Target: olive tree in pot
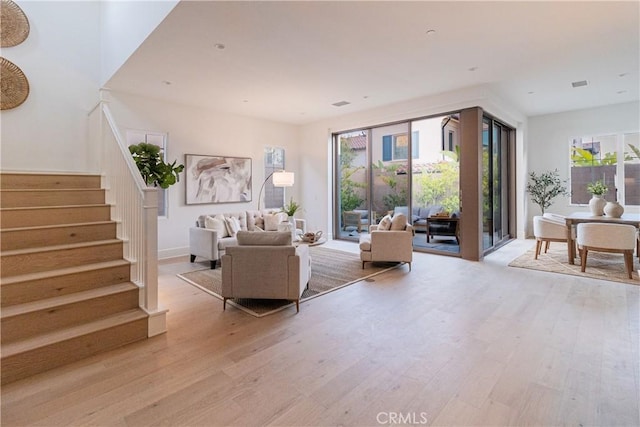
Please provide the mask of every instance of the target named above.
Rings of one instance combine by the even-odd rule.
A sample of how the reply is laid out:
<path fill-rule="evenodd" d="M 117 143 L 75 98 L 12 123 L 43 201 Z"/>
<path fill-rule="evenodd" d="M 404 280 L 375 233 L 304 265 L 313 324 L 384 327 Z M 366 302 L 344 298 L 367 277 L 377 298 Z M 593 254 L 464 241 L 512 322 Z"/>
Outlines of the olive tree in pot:
<path fill-rule="evenodd" d="M 540 208 L 543 215 L 544 215 L 546 209 L 553 203 L 553 199 L 560 195 L 569 196 L 570 193 L 567 189 L 567 180 L 561 180 L 557 169 L 553 171 L 544 172 L 538 175 L 536 172 L 531 172 L 529 176 L 529 181 L 526 187 L 526 191 L 530 194 L 532 202 L 536 203 Z"/>
<path fill-rule="evenodd" d="M 181 164 L 177 165 L 177 160 L 172 163 L 165 163 L 162 157 L 161 148 L 156 145 L 143 142 L 129 146 L 129 150 L 132 155 L 145 183 L 150 186 L 157 186 L 165 189 L 179 181 L 179 173 L 184 170 L 184 165 Z"/>

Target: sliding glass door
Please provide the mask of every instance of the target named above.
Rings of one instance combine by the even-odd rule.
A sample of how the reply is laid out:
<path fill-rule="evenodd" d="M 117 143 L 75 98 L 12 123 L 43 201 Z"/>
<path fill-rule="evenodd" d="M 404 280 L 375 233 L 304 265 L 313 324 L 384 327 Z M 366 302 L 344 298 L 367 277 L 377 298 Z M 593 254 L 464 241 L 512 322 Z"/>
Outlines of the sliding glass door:
<path fill-rule="evenodd" d="M 430 252 L 445 253 L 475 259 L 510 239 L 515 222 L 512 218 L 515 211 L 513 191 L 513 129 L 486 115 L 480 123 L 478 113 L 473 120 L 468 109 L 464 111 L 333 134 L 335 175 L 334 202 L 334 234 L 337 238 L 356 241 L 385 215 L 400 212 L 405 214 L 415 230 L 414 248 Z M 461 185 L 473 190 L 473 197 L 467 197 L 467 212 L 463 211 Z M 461 171 L 461 162 L 470 165 L 482 165 L 481 176 L 475 166 Z M 482 131 L 481 160 L 477 135 Z M 477 194 L 479 180 L 483 180 L 481 194 Z"/>
<path fill-rule="evenodd" d="M 337 216 L 335 223 L 337 227 L 336 234 L 339 238 L 357 239 L 360 233 L 367 230 L 370 219 L 369 188 L 369 161 L 368 157 L 369 133 L 366 129 L 334 135 L 334 145 L 336 149 L 336 157 L 337 173 L 336 188 L 334 192 L 336 196 Z"/>
<path fill-rule="evenodd" d="M 409 210 L 409 180 L 410 136 L 408 123 L 402 123 L 375 128 L 371 129 L 371 173 L 372 214 L 375 220 L 379 221 L 384 215 L 402 212 L 410 219 Z"/>
<path fill-rule="evenodd" d="M 509 161 L 510 129 L 498 122 L 488 117 L 484 117 L 482 135 L 482 171 L 483 211 L 483 247 L 485 251 L 498 245 L 510 238 L 509 227 Z"/>

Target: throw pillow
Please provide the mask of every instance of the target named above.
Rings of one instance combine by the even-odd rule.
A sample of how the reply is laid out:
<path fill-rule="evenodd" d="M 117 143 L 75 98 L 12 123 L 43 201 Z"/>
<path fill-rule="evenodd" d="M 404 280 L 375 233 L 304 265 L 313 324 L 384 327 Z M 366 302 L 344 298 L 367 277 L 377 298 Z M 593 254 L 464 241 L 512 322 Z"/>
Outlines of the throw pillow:
<path fill-rule="evenodd" d="M 278 225 L 280 222 L 280 218 L 278 215 L 274 214 L 268 214 L 263 217 L 264 221 L 264 227 L 265 231 L 277 231 L 278 227 Z"/>
<path fill-rule="evenodd" d="M 386 231 L 386 230 L 390 230 L 392 222 L 391 216 L 389 215 L 385 215 L 380 221 L 378 225 L 377 230 Z"/>
<path fill-rule="evenodd" d="M 399 231 L 405 230 L 407 223 L 407 218 L 405 214 L 401 213 L 396 213 L 391 220 L 390 230 Z"/>
<path fill-rule="evenodd" d="M 207 216 L 205 218 L 205 228 L 210 229 L 216 231 L 218 238 L 228 237 L 228 233 L 225 220 L 218 217 L 222 215 L 216 215 L 215 217 Z"/>
<path fill-rule="evenodd" d="M 227 217 L 226 220 L 226 226 L 229 236 L 234 237 L 236 237 L 237 232 L 241 229 L 240 227 L 240 223 L 238 219 L 234 217 Z"/>

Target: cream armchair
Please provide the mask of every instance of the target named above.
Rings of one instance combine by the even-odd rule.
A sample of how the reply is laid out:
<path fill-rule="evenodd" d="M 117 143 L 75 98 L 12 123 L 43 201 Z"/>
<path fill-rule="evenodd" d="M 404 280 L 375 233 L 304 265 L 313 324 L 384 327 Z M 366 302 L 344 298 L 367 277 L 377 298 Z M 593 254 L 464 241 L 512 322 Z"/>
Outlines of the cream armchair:
<path fill-rule="evenodd" d="M 309 251 L 308 245 L 291 246 L 291 232 L 258 232 L 238 231 L 237 236 L 238 246 L 228 247 L 222 258 L 222 286 L 223 308 L 226 309 L 226 300 L 230 298 L 273 299 L 283 299 L 295 301 L 298 313 L 300 297 L 308 285 L 311 273 Z"/>
<path fill-rule="evenodd" d="M 404 219 L 403 229 L 399 230 L 379 230 L 380 225 L 371 225 L 369 229 L 370 233 L 361 235 L 359 244 L 360 250 L 360 258 L 362 263 L 363 270 L 366 262 L 373 262 L 377 261 L 388 262 L 407 262 L 411 272 L 411 266 L 413 250 L 413 241 L 414 231 L 412 226 L 406 222 L 406 217 L 401 215 Z"/>

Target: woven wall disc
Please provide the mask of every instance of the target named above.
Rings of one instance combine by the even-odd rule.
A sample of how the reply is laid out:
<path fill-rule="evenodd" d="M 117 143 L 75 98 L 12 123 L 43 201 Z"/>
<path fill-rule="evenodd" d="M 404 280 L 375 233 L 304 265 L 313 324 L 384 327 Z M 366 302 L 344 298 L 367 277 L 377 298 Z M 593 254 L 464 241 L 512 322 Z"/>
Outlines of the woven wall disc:
<path fill-rule="evenodd" d="M 26 77 L 20 68 L 11 62 L 4 58 L 0 57 L 0 110 L 6 110 L 14 108 L 22 104 L 27 98 L 29 94 L 29 84 Z"/>
<path fill-rule="evenodd" d="M 10 47 L 15 46 L 23 42 L 28 36 L 30 29 L 29 22 L 26 16 L 22 10 L 17 4 L 10 0 L 1 0 L 0 9 L 0 47 Z"/>

